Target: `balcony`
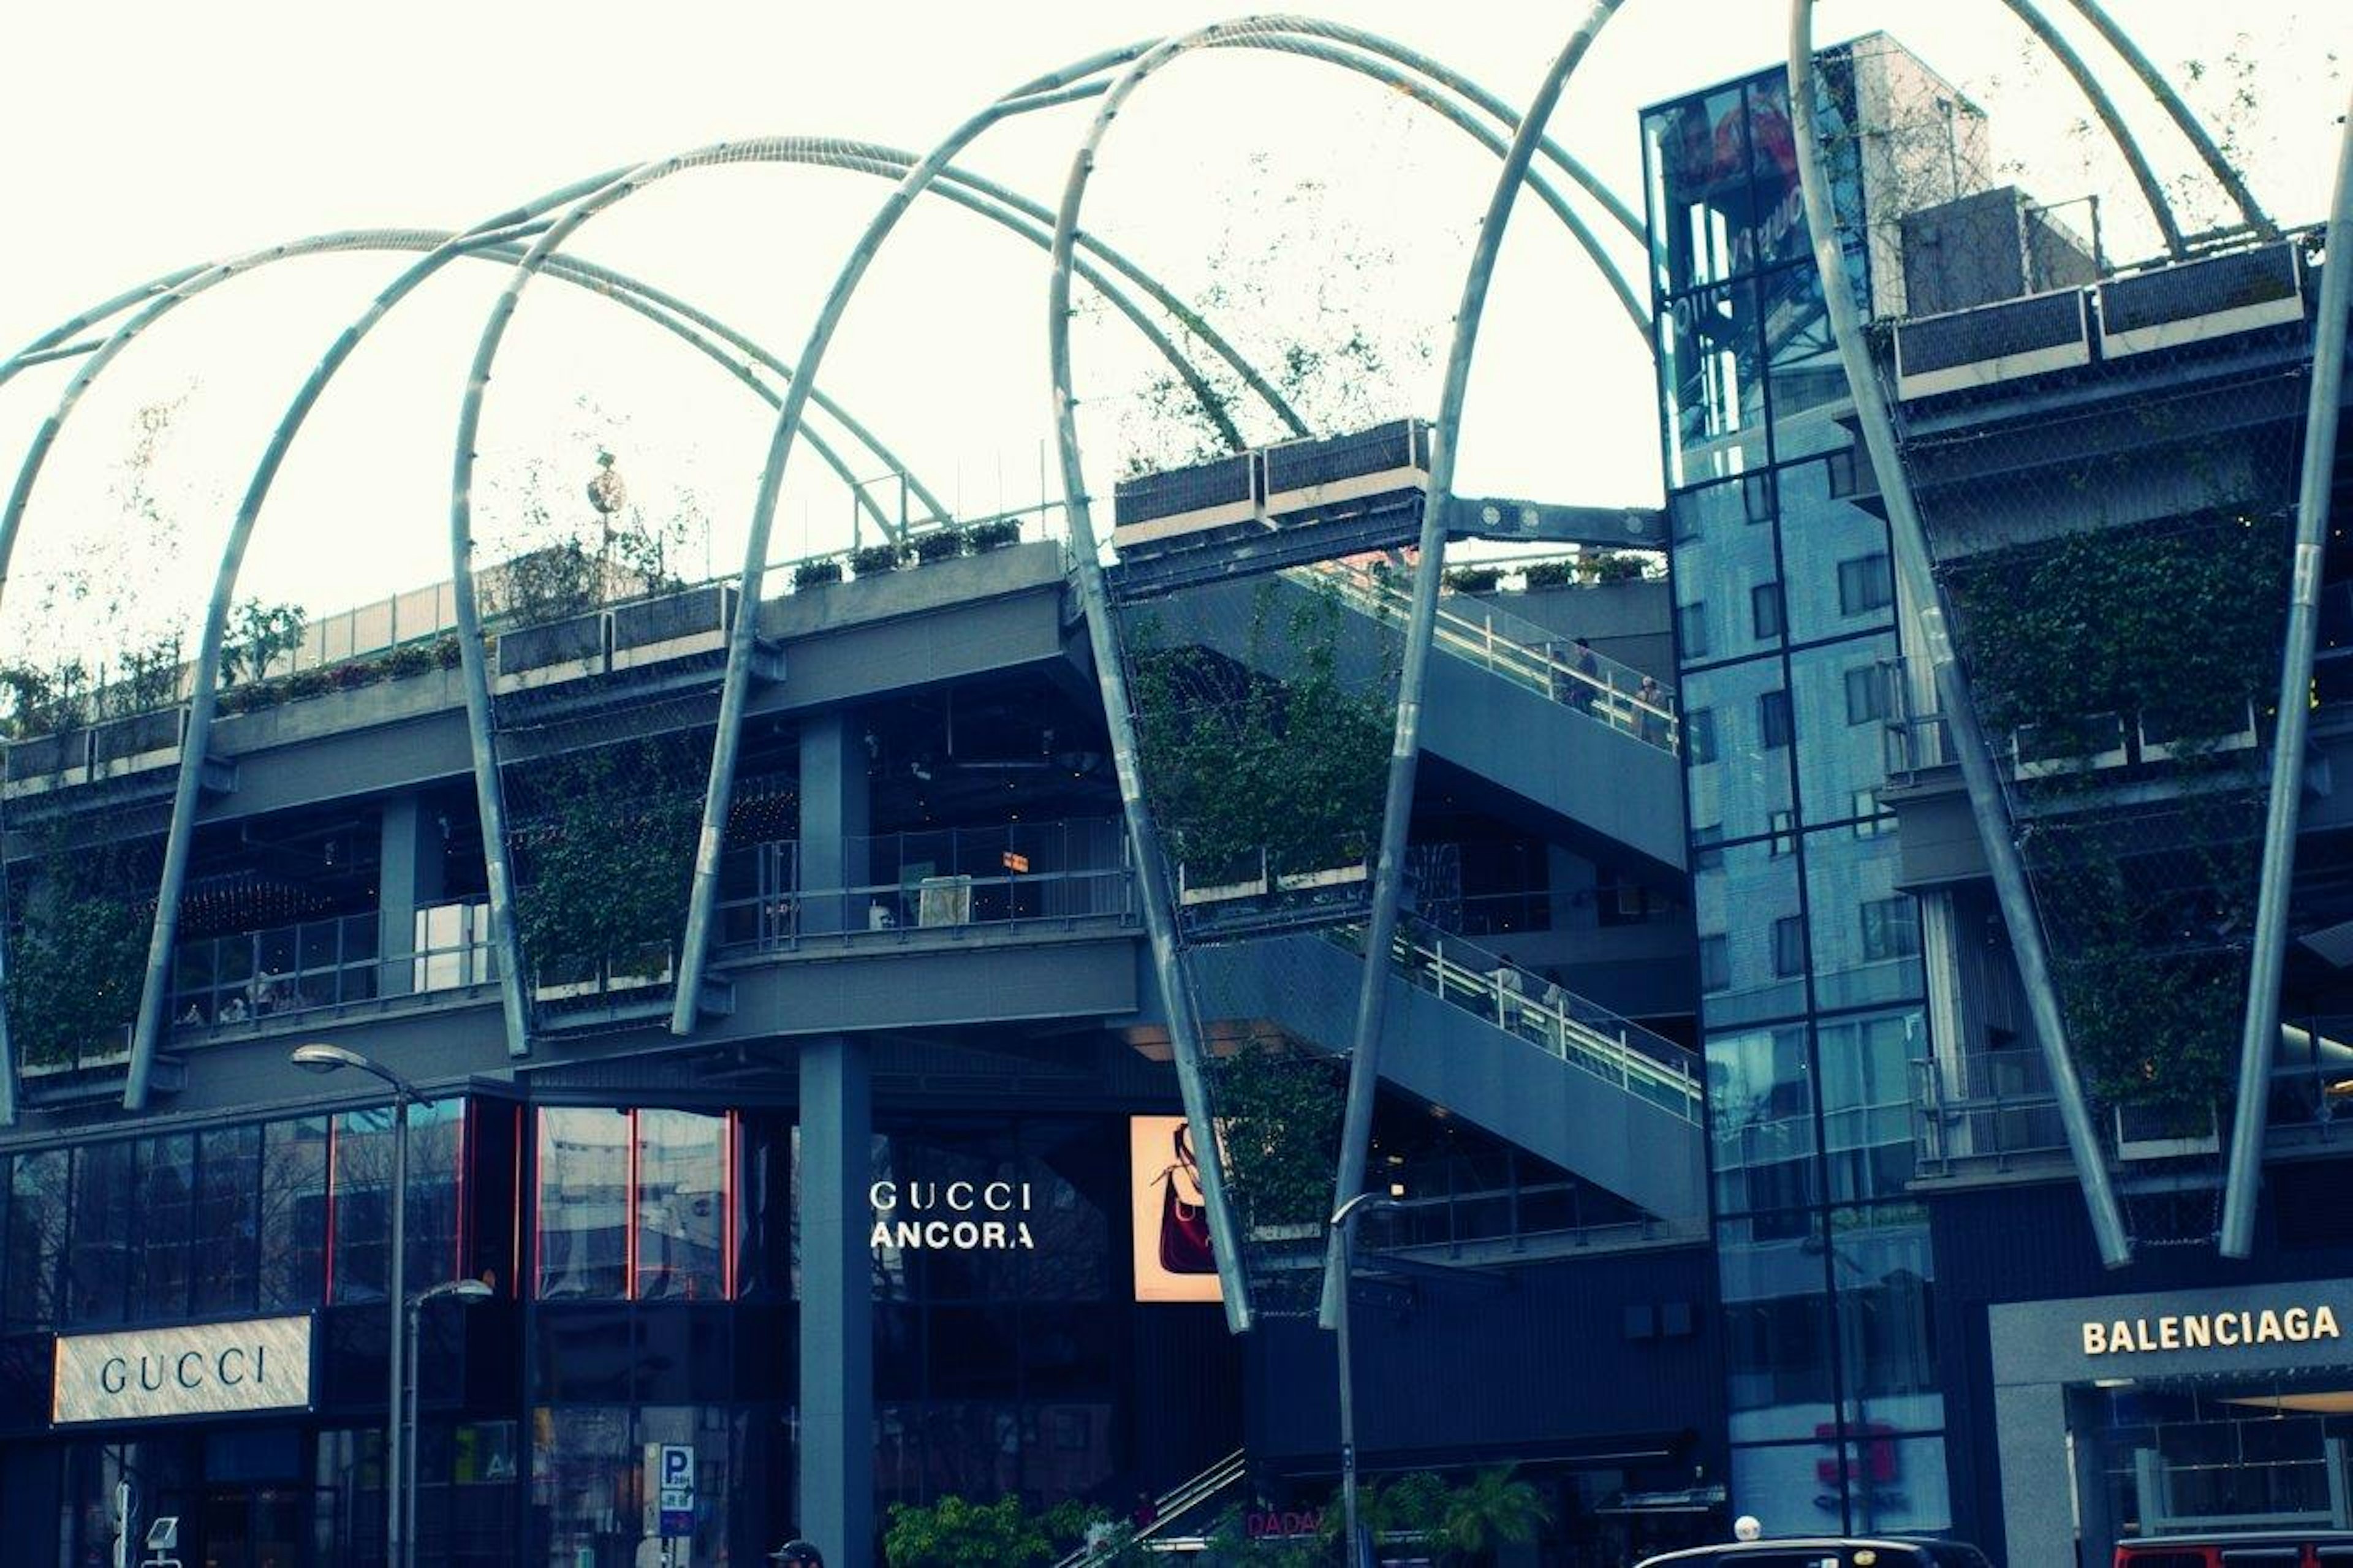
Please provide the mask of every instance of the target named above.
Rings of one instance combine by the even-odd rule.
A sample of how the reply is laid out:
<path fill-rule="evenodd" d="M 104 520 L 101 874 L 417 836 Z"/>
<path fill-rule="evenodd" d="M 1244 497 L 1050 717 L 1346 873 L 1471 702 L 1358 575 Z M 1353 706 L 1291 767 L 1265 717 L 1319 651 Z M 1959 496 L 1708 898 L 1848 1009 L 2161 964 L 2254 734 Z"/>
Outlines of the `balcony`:
<path fill-rule="evenodd" d="M 1137 917 L 1124 829 L 1116 817 L 1038 824 L 1019 823 L 856 837 L 823 847 L 823 865 L 859 868 L 852 877 L 818 873 L 816 847 L 793 840 L 768 841 L 732 850 L 723 858 L 719 942 L 733 955 L 774 954 L 880 944 L 937 945 L 1095 926 L 1130 927 Z"/>
<path fill-rule="evenodd" d="M 485 900 L 450 900 L 417 909 L 409 952 L 380 954 L 375 910 L 185 942 L 176 950 L 169 1010 L 174 1036 L 216 1039 L 267 1031 L 293 1016 L 385 1011 L 418 1000 L 477 999 L 496 983 L 499 972 Z"/>

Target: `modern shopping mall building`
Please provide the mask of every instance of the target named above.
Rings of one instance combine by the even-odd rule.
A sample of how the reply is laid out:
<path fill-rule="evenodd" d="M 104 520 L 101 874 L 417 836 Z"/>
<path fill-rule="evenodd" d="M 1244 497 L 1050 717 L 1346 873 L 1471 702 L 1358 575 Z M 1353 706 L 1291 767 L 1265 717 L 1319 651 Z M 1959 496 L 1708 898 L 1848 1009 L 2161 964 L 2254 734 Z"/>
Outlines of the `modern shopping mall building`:
<path fill-rule="evenodd" d="M 1371 1178 L 1398 1203 L 1362 1226 L 1353 1369 L 1366 1472 L 1516 1464 L 1555 1516 L 1525 1563 L 1594 1564 L 1719 1535 L 1743 1512 L 1778 1533 L 1919 1531 L 1962 1535 L 2018 1563 L 2100 1563 L 2122 1536 L 2217 1524 L 2353 1524 L 2353 1211 L 2331 1118 L 2353 1082 L 2353 819 L 2332 788 L 2353 715 L 2332 647 L 2353 637 L 2353 554 L 2332 542 L 2315 565 L 2323 620 L 2256 1226 L 2244 1258 L 2216 1247 L 2253 889 L 2320 272 L 2313 235 L 2239 229 L 2135 270 L 2107 266 L 2090 215 L 1996 184 L 1977 110 L 1881 35 L 1821 57 L 1847 253 L 2043 929 L 2099 1146 L 2081 1158 L 1948 736 L 1811 260 L 1780 70 L 1698 92 L 1641 117 L 1667 503 L 1633 537 L 1664 547 L 1664 578 L 1454 594 L 1441 599 L 1409 837 L 1413 905 L 1392 961 Z M 1086 631 L 1061 542 L 937 549 L 741 605 L 726 584 L 627 595 L 547 619 L 511 611 L 480 664 L 497 760 L 483 766 L 445 585 L 321 622 L 207 736 L 161 991 L 137 990 L 187 750 L 185 707 L 19 731 L 5 773 L 14 1120 L 0 1133 L 0 1564 L 102 1562 L 120 1517 L 180 1520 L 179 1557 L 227 1566 L 381 1561 L 395 1187 L 406 1296 L 469 1279 L 417 1309 L 417 1544 L 427 1562 L 580 1564 L 751 1563 L 795 1530 L 862 1563 L 882 1506 L 955 1495 L 1129 1502 L 1185 1485 L 1276 1520 L 1329 1493 L 1338 1466 L 1333 1338 L 1297 1314 L 1230 1336 L 1205 1259 L 1171 1040 Z M 1418 512 L 1417 451 L 1302 517 L 1346 546 L 1276 574 L 1240 565 L 1214 472 L 1123 498 L 1124 606 L 1211 691 L 1320 690 L 1313 650 L 1376 688 L 1402 616 L 1369 533 Z M 1360 882 L 1258 873 L 1178 879 L 1187 973 L 1211 1037 L 1307 1064 L 1345 1057 L 1364 968 Z M 670 847 L 701 810 L 727 633 L 743 616 L 759 637 L 722 848 L 712 963 L 673 1033 L 675 954 L 630 926 L 649 897 L 674 930 Z M 290 1061 L 325 1042 L 414 1085 L 402 1184 L 385 1080 Z M 1296 1236 L 1249 1238 L 1273 1288 Z"/>

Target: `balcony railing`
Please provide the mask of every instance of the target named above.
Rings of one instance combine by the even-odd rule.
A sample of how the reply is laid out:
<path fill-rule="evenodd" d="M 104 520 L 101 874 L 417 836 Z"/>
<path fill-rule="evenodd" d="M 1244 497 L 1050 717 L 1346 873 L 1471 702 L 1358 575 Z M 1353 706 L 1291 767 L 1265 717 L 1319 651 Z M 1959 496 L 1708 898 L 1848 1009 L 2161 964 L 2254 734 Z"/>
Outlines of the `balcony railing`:
<path fill-rule="evenodd" d="M 411 951 L 387 955 L 378 953 L 378 912 L 373 911 L 185 942 L 177 950 L 169 1005 L 174 1030 L 254 1028 L 288 1015 L 383 1003 L 386 998 L 475 988 L 498 979 L 497 954 L 490 938 L 487 903 L 480 900 L 448 901 L 417 909 Z"/>
<path fill-rule="evenodd" d="M 1695 1053 L 1461 938 L 1413 921 L 1400 925 L 1392 952 L 1392 970 L 1408 983 L 1670 1111 L 1696 1126 L 1704 1114 L 1702 1081 Z M 1361 955 L 1365 933 L 1362 925 L 1335 927 L 1326 938 Z"/>
<path fill-rule="evenodd" d="M 1113 817 L 1038 824 L 1023 823 L 849 838 L 828 847 L 830 864 L 860 868 L 854 879 L 828 877 L 817 887 L 800 841 L 769 841 L 729 851 L 723 858 L 720 912 L 722 945 L 739 951 L 786 951 L 818 942 L 846 943 L 892 933 L 902 942 L 925 932 L 952 936 L 977 928 L 1070 926 L 1082 921 L 1126 923 L 1135 917 L 1132 875 L 1122 824 Z"/>
<path fill-rule="evenodd" d="M 1680 749 L 1680 722 L 1674 693 L 1643 673 L 1588 649 L 1580 650 L 1551 630 L 1468 596 L 1441 595 L 1434 632 L 1440 650 L 1474 663 L 1648 744 L 1672 752 Z M 1402 625 L 1410 607 L 1411 579 L 1370 564 L 1335 560 L 1290 573 L 1299 582 L 1336 589 L 1345 601 L 1379 620 Z"/>

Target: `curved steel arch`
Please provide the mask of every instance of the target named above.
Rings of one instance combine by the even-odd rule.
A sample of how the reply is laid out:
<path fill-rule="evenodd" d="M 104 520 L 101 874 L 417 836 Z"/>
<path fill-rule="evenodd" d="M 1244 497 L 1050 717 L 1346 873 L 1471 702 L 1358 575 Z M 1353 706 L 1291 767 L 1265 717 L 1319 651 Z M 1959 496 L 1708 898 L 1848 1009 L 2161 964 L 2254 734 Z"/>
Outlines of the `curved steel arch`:
<path fill-rule="evenodd" d="M 1308 17 L 1285 16 L 1278 24 L 1247 33 L 1229 32 L 1210 40 L 1220 46 L 1279 49 L 1336 64 L 1388 86 L 1412 91 L 1414 85 L 1368 57 L 1387 56 L 1413 68 L 1430 68 L 1450 86 L 1466 93 L 1515 124 L 1509 110 L 1477 85 L 1379 36 Z M 693 988 L 699 984 L 706 959 L 708 924 L 715 898 L 715 859 L 705 867 L 701 851 L 679 969 L 680 989 L 673 1014 L 673 1028 L 682 1033 L 691 1028 Z M 1529 175 L 1609 282 L 1647 342 L 1649 321 L 1604 247 L 1548 182 Z M 1500 140 L 1456 105 L 1416 92 L 1417 101 L 1435 110 L 1494 150 L 1501 151 Z M 1598 188 L 1599 182 L 1554 144 L 1549 149 L 1554 159 Z M 1243 444 L 1229 422 L 1214 407 L 1210 411 L 1229 446 L 1238 449 Z M 702 830 L 704 845 L 713 842 L 719 825 L 707 813 Z M 1621 204 L 1613 204 L 1612 214 L 1630 226 L 1635 220 Z M 1303 425 L 1286 409 L 1284 416 L 1295 433 L 1303 433 Z M 742 672 L 730 667 L 731 686 L 743 679 Z M 1353 48 L 1338 48 L 1319 40 L 1343 41 Z M 731 746 L 723 720 L 723 745 Z M 1087 243 L 1083 237 L 1073 237 L 1073 245 Z"/>
<path fill-rule="evenodd" d="M 64 421 L 81 395 L 133 336 L 195 294 L 267 262 L 332 251 L 384 248 L 433 250 L 454 238 L 444 231 L 350 231 L 282 244 L 227 262 L 186 268 L 125 291 L 59 325 L 0 366 L 0 383 L 50 357 L 53 345 L 142 300 L 154 301 L 148 311 L 105 342 L 78 374 L 19 474 L 13 504 L 0 524 L 0 584 L 35 479 Z M 642 301 L 649 300 L 722 338 L 780 374 L 787 368 L 771 353 L 682 300 L 625 276 L 565 256 L 547 263 L 561 277 L 616 294 L 617 300 L 693 342 L 693 335 Z M 1142 268 L 1106 244 L 1090 240 L 1090 247 L 1151 293 L 1267 398 L 1272 410 L 1295 428 L 1304 427 L 1271 385 L 1206 321 Z M 952 169 L 944 173 L 938 193 L 1045 247 L 1047 235 L 1017 215 L 1046 209 L 992 182 Z M 1209 414 L 1237 443 L 1216 395 L 1150 317 L 1099 270 L 1082 264 L 1082 274 L 1123 312 L 1193 388 Z M 888 465 L 907 475 L 912 489 L 937 516 L 946 509 L 902 460 L 821 389 L 812 387 L 810 399 Z M 829 445 L 812 432 L 810 444 L 886 532 L 891 520 L 858 488 L 854 473 Z M 837 166 L 895 178 L 913 159 L 896 149 L 871 148 L 873 159 L 841 158 Z M 162 999 L 150 994 L 142 1006 L 135 1058 L 151 1068 Z M 5 1016 L 0 1021 L 0 1124 L 13 1118 L 14 1079 Z M 441 261 L 460 254 L 513 259 L 523 253 L 492 234 L 441 257 Z M 186 810 L 175 810 L 173 840 L 167 847 L 164 896 L 171 892 L 174 843 L 185 862 Z M 248 529 L 284 451 L 272 451 L 241 524 Z M 151 943 L 149 993 L 170 953 L 167 931 L 159 961 Z M 322 386 L 309 389 L 288 417 L 297 426 Z M 216 674 L 220 628 L 208 626 L 209 657 Z M 358 341 L 347 333 L 331 357 L 338 365 Z M 695 343 L 734 372 L 742 369 L 705 342 Z M 159 895 L 159 910 L 174 907 L 173 898 Z M 191 732 L 208 739 L 209 721 Z M 746 376 L 774 405 L 777 397 Z"/>
<path fill-rule="evenodd" d="M 1873 468 L 1881 476 L 1895 567 L 1931 670 L 1981 843 L 1986 854 L 2102 1260 L 2112 1268 L 2130 1263 L 2131 1249 L 2100 1145 L 2074 1068 L 2049 972 L 2047 950 L 1992 761 L 1953 647 L 1942 597 L 1887 405 L 1864 341 L 1861 313 L 1843 263 L 1827 174 L 1823 169 L 1813 100 L 1812 0 L 1791 0 L 1788 68 L 1788 94 L 1812 254 L 1835 342 Z"/>
<path fill-rule="evenodd" d="M 2201 121 L 2126 30 L 2112 19 L 2098 0 L 2069 0 L 2073 8 L 2090 23 L 2165 110 L 2241 212 L 2245 224 L 2263 238 L 2278 238 L 2278 227 L 2264 213 L 2240 173 L 2224 155 Z"/>
<path fill-rule="evenodd" d="M 687 933 L 682 943 L 672 1019 L 673 1032 L 691 1033 L 694 1021 L 724 819 L 732 785 L 733 759 L 754 626 L 748 615 L 734 628 L 701 835 Z M 1198 1073 L 1198 1030 L 1191 1023 L 1186 988 L 1170 981 L 1176 955 L 1156 856 L 1143 855 L 1147 928 L 1171 1009 L 1179 1080 L 1197 1138 L 1208 1138 L 1207 1101 Z M 847 263 L 795 376 L 795 388 L 812 373 L 863 269 L 913 192 L 928 184 L 938 166 L 987 125 L 1018 109 L 1007 100 L 958 128 L 909 179 Z M 1107 102 L 1076 168 L 1056 226 L 1053 333 L 1058 360 L 1058 418 L 1064 427 L 1066 504 L 1077 511 L 1084 509 L 1083 481 L 1073 475 L 1075 452 L 1069 431 L 1067 315 L 1076 228 L 1076 196 L 1102 128 L 1116 107 Z M 1089 615 L 1116 756 L 1120 762 L 1131 829 L 1148 847 L 1151 830 L 1135 787 L 1133 738 L 1126 731 L 1124 682 L 1115 657 L 1105 658 L 1108 628 L 1101 605 L 1100 569 L 1085 535 L 1075 551 L 1082 584 L 1092 581 Z M 763 484 L 743 589 L 744 603 L 756 604 L 762 542 L 799 415 L 789 393 Z M 1257 39 L 1263 47 L 1310 49 L 1282 33 L 1314 33 L 1324 25 L 1310 18 L 1285 18 L 1252 29 L 1214 28 L 1196 41 L 1238 43 Z M 1230 1327 L 1245 1330 L 1252 1320 L 1246 1288 L 1230 1245 L 1221 1250 L 1225 1303 Z M 1213 1163 L 1204 1170 L 1204 1201 L 1219 1233 L 1233 1236 L 1222 1180 Z M 1143 61 L 1162 58 L 1188 46 L 1164 44 L 1146 53 L 1121 79 L 1121 99 L 1148 71 Z M 1522 159 L 1514 177 L 1525 177 L 1535 135 L 1531 133 L 1528 158 Z M 1342 51 L 1335 61 L 1362 70 L 1365 64 Z M 1055 94 L 1055 101 L 1069 101 L 1082 93 Z M 1326 59 L 1336 58 L 1331 51 L 1314 51 Z"/>
<path fill-rule="evenodd" d="M 2329 526 L 2349 313 L 2353 315 L 2353 104 L 2349 104 L 2340 136 L 2337 174 L 2326 235 L 2327 248 L 2306 426 L 2294 561 L 2279 691 L 2271 780 L 2233 1127 L 2217 1243 L 2223 1257 L 2246 1258 L 2251 1252 L 2274 1051 L 2279 1036 L 2279 1002 L 2304 773 L 2323 560 Z"/>
<path fill-rule="evenodd" d="M 337 337 L 276 426 L 232 521 L 224 547 L 191 676 L 191 696 L 138 1012 L 135 1018 L 126 1102 L 134 1088 L 142 1100 L 163 1022 L 203 770 L 216 710 L 218 673 L 237 576 L 257 521 L 294 439 L 321 395 L 374 323 L 447 262 L 460 256 L 511 262 L 523 253 L 519 246 L 502 238 L 488 247 L 452 248 L 448 242 L 426 247 L 429 254 L 382 290 L 361 319 Z M 564 257 L 554 269 L 560 278 L 637 311 L 693 345 L 775 405 L 782 398 L 721 345 L 736 348 L 774 367 L 779 363 L 761 346 L 667 293 L 619 273 Z M 812 445 L 855 493 L 855 474 L 837 452 L 813 437 Z M 0 1029 L 0 1063 L 12 1063 L 4 1029 Z"/>
<path fill-rule="evenodd" d="M 1068 326 L 1071 262 L 1080 208 L 1110 123 L 1145 79 L 1187 51 L 1201 47 L 1260 47 L 1332 60 L 1332 54 L 1303 40 L 1319 36 L 1324 25 L 1313 18 L 1275 16 L 1219 24 L 1164 41 L 1136 59 L 1110 89 L 1073 163 L 1056 229 L 1055 268 L 1050 294 L 1049 333 L 1058 441 L 1072 548 L 1129 832 L 1135 847 L 1140 900 L 1169 1017 L 1172 1050 L 1197 1140 L 1208 1139 L 1207 1095 L 1200 1080 L 1199 1032 L 1189 989 L 1184 984 L 1156 831 L 1145 806 L 1124 674 L 1113 637 L 1076 433 Z M 1417 623 L 1409 629 L 1406 681 L 1399 709 L 1399 753 L 1406 753 L 1418 716 L 1419 659 L 1426 660 L 1434 620 L 1437 573 L 1442 555 L 1443 499 L 1433 500 L 1424 518 L 1425 558 L 1418 576 Z M 1504 160 L 1509 194 L 1497 198 L 1506 213 L 1522 183 L 1542 184 L 1529 174 L 1558 84 L 1549 84 L 1549 94 L 1520 119 Z M 1218 1249 L 1229 1327 L 1241 1331 L 1252 1321 L 1245 1280 L 1230 1243 Z M 1457 319 L 1457 353 L 1464 360 L 1502 226 L 1494 222 L 1492 234 L 1482 228 L 1472 320 Z M 1206 1204 L 1220 1236 L 1235 1236 L 1215 1160 L 1203 1165 Z M 1648 320 L 1619 279 L 1620 297 L 1647 339 Z M 1436 440 L 1437 462 L 1451 466 L 1451 432 L 1441 425 Z M 1588 233 L 1577 226 L 1607 278 L 1615 274 Z M 1388 938 L 1377 930 L 1368 952 L 1382 951 Z M 1401 858 L 1401 848 L 1384 855 L 1383 867 Z M 1427 535 L 1435 529 L 1440 547 L 1431 551 Z M 1407 793 L 1409 799 L 1411 759 L 1406 754 Z M 1343 58 L 1335 62 L 1363 69 L 1363 64 Z M 1439 476 L 1434 472 L 1432 496 L 1440 496 Z M 1393 895 L 1388 911 L 1392 931 L 1395 913 Z M 1461 388 L 1449 385 L 1459 407 Z"/>

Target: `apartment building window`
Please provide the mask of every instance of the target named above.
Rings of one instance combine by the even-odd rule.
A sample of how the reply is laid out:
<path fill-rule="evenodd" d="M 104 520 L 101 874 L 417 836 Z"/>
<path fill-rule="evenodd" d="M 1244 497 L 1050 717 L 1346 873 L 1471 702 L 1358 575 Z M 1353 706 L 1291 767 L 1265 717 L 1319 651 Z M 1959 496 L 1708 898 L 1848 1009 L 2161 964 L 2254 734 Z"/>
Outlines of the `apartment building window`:
<path fill-rule="evenodd" d="M 1853 616 L 1885 608 L 1893 603 L 1894 590 L 1890 555 L 1884 552 L 1876 552 L 1840 562 L 1838 571 L 1841 615 Z"/>
<path fill-rule="evenodd" d="M 1800 977 L 1805 972 L 1806 963 L 1804 924 L 1801 916 L 1789 916 L 1775 920 L 1772 928 L 1772 958 L 1776 978 Z"/>
<path fill-rule="evenodd" d="M 1685 714 L 1683 725 L 1685 743 L 1691 763 L 1694 767 L 1718 762 L 1718 753 L 1715 716 L 1711 709 L 1695 709 Z"/>
<path fill-rule="evenodd" d="M 1832 499 L 1841 499 L 1854 495 L 1859 489 L 1857 462 L 1853 449 L 1850 447 L 1827 454 L 1824 460 L 1829 493 Z"/>
<path fill-rule="evenodd" d="M 1752 525 L 1768 521 L 1773 514 L 1773 488 L 1770 473 L 1757 472 L 1745 476 L 1741 481 L 1745 520 Z"/>
<path fill-rule="evenodd" d="M 1722 824 L 1711 824 L 1694 827 L 1692 831 L 1691 868 L 1694 871 L 1720 869 L 1724 864 L 1724 854 L 1719 846 L 1725 837 Z"/>
<path fill-rule="evenodd" d="M 1709 640 L 1705 601 L 1694 601 L 1676 609 L 1676 633 L 1682 658 L 1688 663 L 1708 657 Z"/>
<path fill-rule="evenodd" d="M 1700 982 L 1702 992 L 1713 994 L 1727 990 L 1731 984 L 1727 936 L 1719 934 L 1704 936 L 1699 941 Z"/>
<path fill-rule="evenodd" d="M 1888 708 L 1886 669 L 1875 663 L 1857 666 L 1843 672 L 1847 721 L 1851 726 L 1885 719 Z"/>
<path fill-rule="evenodd" d="M 1866 961 L 1874 962 L 1918 955 L 1920 949 L 1917 906 L 1908 894 L 1866 902 L 1860 906 L 1863 956 Z"/>
<path fill-rule="evenodd" d="M 1792 737 L 1792 724 L 1789 697 L 1786 689 L 1778 689 L 1760 693 L 1757 699 L 1757 711 L 1760 746 L 1767 750 L 1789 746 Z"/>
<path fill-rule="evenodd" d="M 1757 584 L 1751 591 L 1752 621 L 1754 636 L 1761 641 L 1780 637 L 1784 632 L 1785 621 L 1780 584 L 1775 581 Z"/>
<path fill-rule="evenodd" d="M 1861 838 L 1875 837 L 1893 831 L 1895 825 L 1894 816 L 1883 814 L 1877 790 L 1866 789 L 1853 792 L 1852 798 L 1852 815 L 1857 819 L 1854 826 L 1854 837 Z"/>
<path fill-rule="evenodd" d="M 1794 853 L 1796 843 L 1796 814 L 1793 810 L 1780 809 L 1768 812 L 1768 826 L 1771 836 L 1768 844 L 1769 858 L 1783 858 Z"/>

